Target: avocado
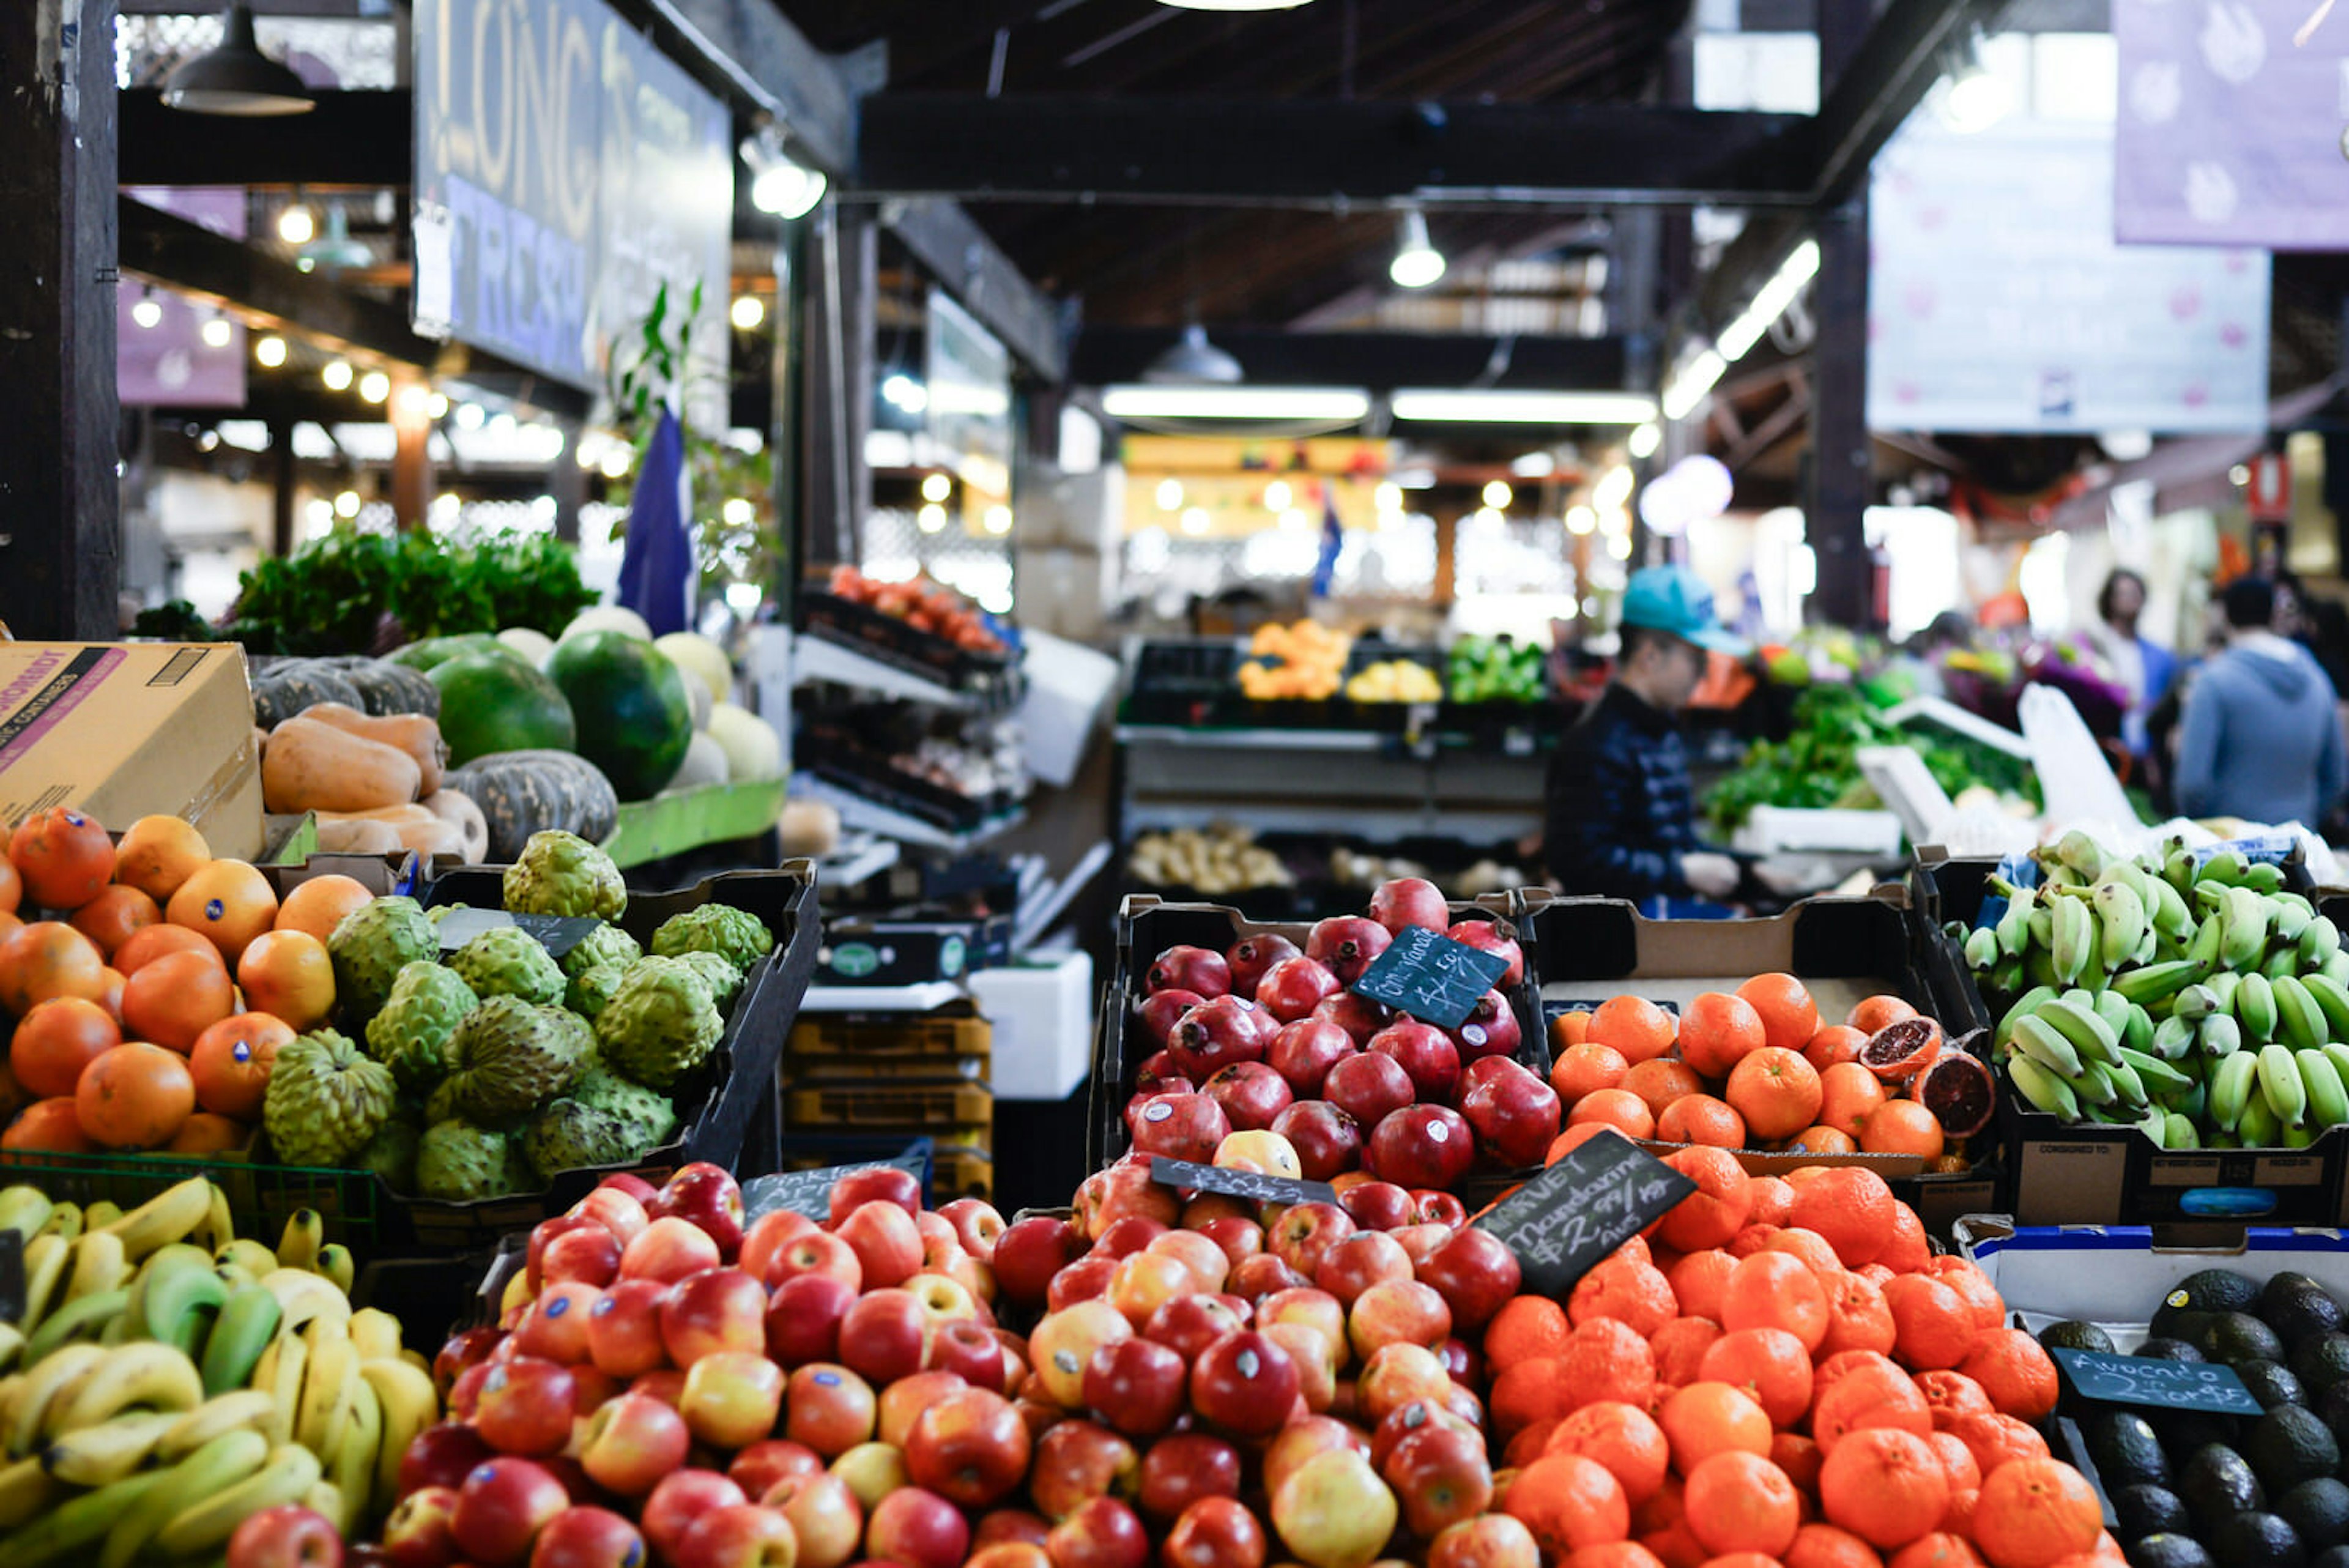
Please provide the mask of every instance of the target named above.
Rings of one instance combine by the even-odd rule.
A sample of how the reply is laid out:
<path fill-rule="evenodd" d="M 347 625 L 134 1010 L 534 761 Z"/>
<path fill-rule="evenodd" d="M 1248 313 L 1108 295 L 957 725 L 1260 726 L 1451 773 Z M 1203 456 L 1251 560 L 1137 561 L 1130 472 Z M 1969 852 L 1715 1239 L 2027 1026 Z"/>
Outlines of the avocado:
<path fill-rule="evenodd" d="M 2304 1386 L 2290 1370 L 2279 1362 L 2262 1359 L 2243 1363 L 2234 1368 L 2247 1388 L 2264 1408 L 2271 1409 L 2282 1405 L 2305 1406 L 2309 1402 Z"/>
<path fill-rule="evenodd" d="M 2215 1568 L 2210 1556 L 2199 1541 L 2186 1533 L 2178 1532 L 2163 1532 L 2135 1540 L 2124 1549 L 2129 1568 Z"/>
<path fill-rule="evenodd" d="M 2106 1489 L 2117 1522 L 2116 1533 L 2124 1542 L 2171 1531 L 2190 1535 L 2193 1528 L 2191 1517 L 2182 1499 L 2166 1487 L 2146 1483 L 2114 1488 L 2107 1480 Z"/>
<path fill-rule="evenodd" d="M 2233 1270 L 2209 1269 L 2188 1276 L 2165 1295 L 2150 1319 L 2152 1333 L 2166 1336 L 2179 1334 L 2172 1322 L 2178 1314 L 2188 1312 L 2222 1313 L 2249 1311 L 2259 1298 L 2260 1282 Z"/>
<path fill-rule="evenodd" d="M 2207 1358 L 2233 1367 L 2253 1360 L 2282 1361 L 2286 1353 L 2284 1342 L 2275 1330 L 2249 1313 L 2231 1312 L 2217 1314 L 2195 1341 Z"/>
<path fill-rule="evenodd" d="M 2208 1444 L 2194 1451 L 2178 1471 L 2177 1490 L 2206 1530 L 2235 1513 L 2265 1508 L 2266 1495 L 2251 1466 L 2237 1451 L 2219 1444 Z"/>
<path fill-rule="evenodd" d="M 2238 1445 L 2240 1427 L 2237 1418 L 2202 1411 L 2182 1410 L 2147 1411 L 2147 1417 L 2161 1437 L 2163 1444 L 2175 1467 L 2202 1447 L 2214 1444 L 2231 1449 Z"/>
<path fill-rule="evenodd" d="M 2337 1441 L 2349 1433 L 2349 1380 L 2335 1385 L 2314 1397 L 2313 1407 L 2335 1435 Z"/>
<path fill-rule="evenodd" d="M 2312 1394 L 2320 1396 L 2339 1383 L 2349 1382 L 2349 1334 L 2334 1332 L 2312 1336 L 2294 1344 L 2287 1359 L 2288 1366 Z"/>
<path fill-rule="evenodd" d="M 2265 1511 L 2247 1511 L 2230 1515 L 2206 1533 L 2206 1542 L 2218 1568 L 2305 1568 L 2307 1554 L 2304 1543 L 2290 1524 L 2278 1515 Z"/>
<path fill-rule="evenodd" d="M 2182 1340 L 2158 1335 L 2146 1338 L 2131 1355 L 2142 1357 L 2186 1362 L 2204 1362 L 2209 1358 L 2194 1345 Z"/>
<path fill-rule="evenodd" d="M 2275 1511 L 2291 1524 L 2307 1547 L 2317 1552 L 2339 1544 L 2349 1536 L 2349 1486 L 2329 1476 L 2309 1480 L 2292 1489 L 2275 1504 Z"/>
<path fill-rule="evenodd" d="M 2171 1480 L 2171 1469 L 2154 1428 L 2141 1417 L 2128 1412 L 2112 1412 L 2093 1416 L 2084 1425 L 2088 1455 L 2108 1492 L 2115 1489 L 2138 1485 L 2168 1486 Z"/>
<path fill-rule="evenodd" d="M 2063 1349 L 2107 1355 L 2116 1354 L 2116 1348 L 2106 1331 L 2095 1324 L 2074 1320 L 2053 1323 L 2039 1333 L 2038 1338 L 2043 1348 L 2049 1350 Z"/>
<path fill-rule="evenodd" d="M 2316 1281 L 2302 1273 L 2288 1272 L 2273 1276 L 2262 1289 L 2256 1310 L 2259 1316 L 2272 1327 L 2290 1344 L 2344 1329 L 2344 1307 Z"/>
<path fill-rule="evenodd" d="M 2241 1451 L 2268 1491 L 2280 1495 L 2304 1480 L 2334 1474 L 2340 1466 L 2340 1449 L 2332 1432 L 2315 1413 L 2302 1407 L 2284 1406 L 2269 1411 L 2253 1425 Z"/>

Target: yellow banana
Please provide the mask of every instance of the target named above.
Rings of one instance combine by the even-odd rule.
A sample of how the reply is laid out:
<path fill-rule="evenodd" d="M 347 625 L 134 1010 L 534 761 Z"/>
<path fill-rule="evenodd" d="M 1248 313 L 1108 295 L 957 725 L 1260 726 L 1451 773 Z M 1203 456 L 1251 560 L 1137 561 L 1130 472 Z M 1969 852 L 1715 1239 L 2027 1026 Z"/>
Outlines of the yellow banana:
<path fill-rule="evenodd" d="M 260 1469 L 244 1480 L 199 1501 L 168 1522 L 155 1538 L 154 1544 L 165 1556 L 181 1560 L 218 1550 L 243 1520 L 263 1510 L 297 1502 L 323 1478 L 323 1467 L 316 1456 L 298 1445 L 284 1444 L 273 1450 Z"/>
<path fill-rule="evenodd" d="M 16 1530 L 41 1515 L 64 1489 L 47 1474 L 37 1456 L 0 1465 L 0 1532 Z"/>
<path fill-rule="evenodd" d="M 67 1556 L 100 1541 L 125 1512 L 163 1482 L 168 1472 L 150 1471 L 134 1475 L 77 1497 L 47 1512 L 31 1524 L 0 1541 L 0 1568 L 33 1568 Z"/>
<path fill-rule="evenodd" d="M 57 1231 L 46 1231 L 23 1248 L 23 1265 L 26 1282 L 26 1310 L 17 1325 L 27 1334 L 34 1333 L 52 1310 L 62 1303 L 62 1293 L 69 1261 L 71 1241 Z"/>
<path fill-rule="evenodd" d="M 352 1312 L 348 1298 L 325 1277 L 304 1269 L 282 1267 L 262 1277 L 258 1282 L 278 1299 L 283 1314 L 282 1328 L 288 1333 L 321 1319 L 331 1322 L 339 1330 L 346 1329 Z"/>
<path fill-rule="evenodd" d="M 21 1241 L 27 1241 L 43 1231 L 53 1205 L 46 1192 L 31 1184 L 17 1183 L 0 1189 L 0 1229 L 16 1230 Z"/>
<path fill-rule="evenodd" d="M 83 1210 L 78 1203 L 64 1201 L 54 1204 L 44 1221 L 41 1233 L 58 1236 L 68 1243 L 83 1232 L 85 1225 Z"/>
<path fill-rule="evenodd" d="M 378 1462 L 385 1434 L 383 1411 L 371 1386 L 358 1381 L 348 1420 L 330 1460 L 329 1476 L 336 1488 L 343 1506 L 338 1526 L 346 1540 L 360 1540 L 370 1517 Z"/>
<path fill-rule="evenodd" d="M 44 1429 L 54 1434 L 74 1432 L 106 1422 L 120 1412 L 137 1407 L 183 1414 L 196 1409 L 204 1400 L 200 1375 L 193 1362 L 176 1347 L 148 1342 L 128 1344 L 108 1350 L 101 1364 L 52 1407 Z"/>
<path fill-rule="evenodd" d="M 282 1268 L 306 1270 L 314 1269 L 323 1244 L 323 1219 L 316 1209 L 305 1207 L 295 1210 L 288 1219 L 276 1251 L 277 1261 Z"/>
<path fill-rule="evenodd" d="M 77 1379 L 92 1371 L 105 1360 L 109 1352 L 96 1345 L 72 1344 L 59 1348 L 29 1371 L 11 1401 L 8 1444 L 9 1458 L 21 1459 L 34 1456 L 42 1445 L 42 1436 L 53 1406 Z"/>
<path fill-rule="evenodd" d="M 157 1449 L 163 1435 L 183 1417 L 176 1414 L 139 1412 L 120 1415 L 99 1425 L 65 1433 L 49 1443 L 39 1457 L 50 1474 L 59 1480 L 75 1486 L 94 1487 L 108 1485 L 136 1471 Z"/>
<path fill-rule="evenodd" d="M 314 1270 L 347 1296 L 354 1287 L 356 1272 L 355 1260 L 347 1248 L 340 1243 L 331 1243 L 321 1249 Z"/>
<path fill-rule="evenodd" d="M 164 1471 L 161 1485 L 143 1497 L 109 1528 L 96 1568 L 129 1568 L 171 1521 L 210 1497 L 240 1483 L 259 1470 L 270 1453 L 269 1445 L 258 1433 L 242 1428 L 221 1433 Z"/>
<path fill-rule="evenodd" d="M 236 1238 L 222 1244 L 213 1253 L 216 1263 L 242 1268 L 256 1281 L 279 1268 L 275 1255 L 266 1245 L 248 1238 Z"/>
<path fill-rule="evenodd" d="M 266 1432 L 273 1445 L 282 1445 L 293 1441 L 309 1348 L 298 1334 L 282 1332 L 270 1345 L 254 1368 L 252 1386 L 271 1394 L 274 1408 Z"/>
<path fill-rule="evenodd" d="M 157 1454 L 164 1462 L 176 1463 L 221 1435 L 236 1430 L 264 1431 L 274 1412 L 274 1401 L 268 1392 L 255 1389 L 241 1389 L 212 1397 L 195 1409 L 177 1417 L 157 1444 Z"/>
<path fill-rule="evenodd" d="M 401 1346 L 401 1329 L 396 1318 L 379 1309 L 370 1307 L 355 1311 L 347 1326 L 348 1336 L 366 1361 L 396 1357 Z"/>
<path fill-rule="evenodd" d="M 115 1291 L 129 1281 L 131 1272 L 120 1238 L 106 1231 L 87 1231 L 71 1244 L 69 1271 L 64 1299 L 68 1303 L 86 1296 Z"/>
<path fill-rule="evenodd" d="M 179 1182 L 114 1220 L 107 1229 L 122 1241 L 127 1254 L 135 1262 L 165 1245 L 183 1241 L 204 1225 L 211 1215 L 215 1188 L 207 1179 L 195 1177 Z"/>
<path fill-rule="evenodd" d="M 355 1346 L 336 1330 L 305 1334 L 310 1343 L 301 1396 L 298 1402 L 294 1440 L 325 1459 L 331 1459 L 340 1445 L 357 1389 L 364 1386 L 359 1375 L 360 1359 Z"/>
<path fill-rule="evenodd" d="M 440 1410 L 437 1388 L 429 1374 L 400 1359 L 375 1359 L 362 1363 L 361 1375 L 377 1397 L 381 1414 L 382 1430 L 378 1464 L 373 1480 L 373 1508 L 378 1514 L 386 1513 L 397 1500 L 399 1463 L 416 1436 L 438 1421 Z"/>
<path fill-rule="evenodd" d="M 109 1199 L 101 1199 L 84 1206 L 84 1236 L 110 1224 L 120 1218 L 123 1211 L 119 1204 Z"/>

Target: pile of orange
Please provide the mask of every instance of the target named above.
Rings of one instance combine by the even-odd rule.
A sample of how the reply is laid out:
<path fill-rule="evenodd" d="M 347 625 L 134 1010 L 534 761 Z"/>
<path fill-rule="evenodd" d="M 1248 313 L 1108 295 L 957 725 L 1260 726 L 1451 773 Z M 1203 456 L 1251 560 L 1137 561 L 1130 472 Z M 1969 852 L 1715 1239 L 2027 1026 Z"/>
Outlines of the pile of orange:
<path fill-rule="evenodd" d="M 1857 1002 L 1843 1023 L 1823 1024 L 1816 1001 L 1798 979 L 1770 972 L 1746 981 L 1734 993 L 1707 992 L 1691 999 L 1679 1016 L 1640 994 L 1619 994 L 1590 1012 L 1567 1012 L 1552 1023 L 1552 1085 L 1566 1109 L 1566 1128 L 1550 1153 L 1554 1161 L 1603 1126 L 1637 1138 L 1706 1147 L 1833 1154 L 1870 1153 L 1916 1155 L 1947 1168 L 1964 1168 L 1964 1158 L 1929 1108 L 1901 1093 L 1921 1062 L 1904 1063 L 1902 1073 L 1885 1078 L 1858 1060 L 1862 1047 L 1887 1024 L 1917 1016 L 1915 1009 L 1896 995 L 1875 995 Z"/>
<path fill-rule="evenodd" d="M 250 863 L 214 857 L 195 827 L 173 816 L 142 817 L 117 843 L 94 818 L 67 807 L 32 815 L 11 832 L 0 865 L 0 1040 L 6 1047 L 0 1084 L 0 1149 L 74 1154 L 106 1149 L 206 1154 L 243 1147 L 258 1117 L 270 1064 L 280 1045 L 328 1019 L 336 998 L 326 939 L 343 916 L 371 898 L 362 883 L 338 875 L 309 878 L 281 901 L 266 877 Z"/>
<path fill-rule="evenodd" d="M 2004 1304 L 1988 1277 L 1965 1259 L 1930 1256 L 1922 1225 L 1872 1169 L 1806 1167 L 1781 1179 L 1748 1176 L 1727 1150 L 1693 1147 L 1669 1157 L 1699 1190 L 1582 1278 L 1565 1303 L 1523 1294 L 1507 1303 L 1487 1326 L 1482 1349 L 1493 1378 L 1488 1410 L 1510 1469 L 1495 1478 L 1496 1505 L 1528 1528 L 1549 1563 L 1586 1568 L 2076 1568 L 2122 1562 L 2090 1483 L 2051 1454 L 2037 1428 L 2057 1403 L 2056 1371 L 2030 1334 L 2005 1325 Z"/>

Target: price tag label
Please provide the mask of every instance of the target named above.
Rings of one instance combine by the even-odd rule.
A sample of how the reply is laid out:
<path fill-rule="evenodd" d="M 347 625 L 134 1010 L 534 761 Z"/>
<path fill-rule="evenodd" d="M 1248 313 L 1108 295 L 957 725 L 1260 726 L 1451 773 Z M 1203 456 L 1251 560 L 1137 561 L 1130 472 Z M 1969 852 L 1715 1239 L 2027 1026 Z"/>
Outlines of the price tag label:
<path fill-rule="evenodd" d="M 786 1210 L 820 1221 L 828 1218 L 830 1188 L 841 1177 L 861 1170 L 895 1168 L 908 1170 L 918 1182 L 926 1179 L 928 1163 L 925 1151 L 918 1146 L 889 1160 L 862 1162 L 759 1177 L 742 1184 L 746 1227 L 767 1213 Z"/>
<path fill-rule="evenodd" d="M 2059 1349 L 2050 1353 L 2075 1393 L 2090 1401 L 2252 1416 L 2263 1414 L 2263 1407 L 2243 1385 L 2233 1369 L 2222 1365 Z"/>
<path fill-rule="evenodd" d="M 1692 1180 L 1611 1131 L 1593 1137 L 1537 1176 L 1475 1223 L 1506 1244 L 1518 1260 L 1526 1291 L 1563 1301 L 1578 1279 L 1623 1243 L 1698 1189 Z"/>
<path fill-rule="evenodd" d="M 1507 961 L 1422 927 L 1407 925 L 1350 988 L 1355 992 L 1444 1029 L 1459 1028 L 1481 999 L 1496 985 L 1508 968 Z"/>
<path fill-rule="evenodd" d="M 517 926 L 540 942 L 558 961 L 605 922 L 591 917 L 571 918 L 470 908 L 451 910 L 441 918 L 437 928 L 442 951 L 454 951 L 490 929 Z"/>
<path fill-rule="evenodd" d="M 1327 1183 L 1276 1177 L 1260 1173 L 1231 1169 L 1160 1157 L 1152 1158 L 1152 1179 L 1158 1184 L 1195 1191 L 1215 1192 L 1265 1203 L 1286 1205 L 1316 1202 L 1335 1204 L 1339 1199 L 1335 1189 Z"/>
<path fill-rule="evenodd" d="M 23 1239 L 16 1231 L 0 1229 L 0 1322 L 20 1323 L 24 1319 L 27 1306 L 27 1282 L 24 1265 Z"/>

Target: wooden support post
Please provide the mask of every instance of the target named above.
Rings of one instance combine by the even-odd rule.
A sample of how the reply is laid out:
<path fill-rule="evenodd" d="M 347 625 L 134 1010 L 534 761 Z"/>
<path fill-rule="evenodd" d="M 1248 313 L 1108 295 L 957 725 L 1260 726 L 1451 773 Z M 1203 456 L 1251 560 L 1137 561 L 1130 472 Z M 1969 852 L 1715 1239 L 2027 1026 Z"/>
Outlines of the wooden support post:
<path fill-rule="evenodd" d="M 862 520 L 870 504 L 870 474 L 864 450 L 873 409 L 878 223 L 874 208 L 828 202 L 820 210 L 810 237 L 812 260 L 806 311 L 803 491 L 811 565 L 860 563 Z"/>
<path fill-rule="evenodd" d="M 1820 269 L 1814 286 L 1816 334 L 1806 529 L 1817 572 L 1810 609 L 1816 619 L 1849 627 L 1865 627 L 1872 618 L 1872 566 L 1863 528 L 1872 489 L 1872 452 L 1866 414 L 1868 202 L 1864 186 L 1847 202 L 1819 215 Z M 1821 0 L 1818 19 L 1823 84 L 1834 84 L 1868 31 L 1873 11 L 1868 0 Z"/>
<path fill-rule="evenodd" d="M 0 442 L 0 620 L 19 639 L 102 639 L 117 636 L 120 542 L 115 325 L 117 140 L 113 44 L 117 0 L 16 0 L 0 6 L 0 59 L 8 62 L 8 109 L 0 115 L 0 207 L 10 215 L 0 239 L 0 427 L 8 432 Z"/>

